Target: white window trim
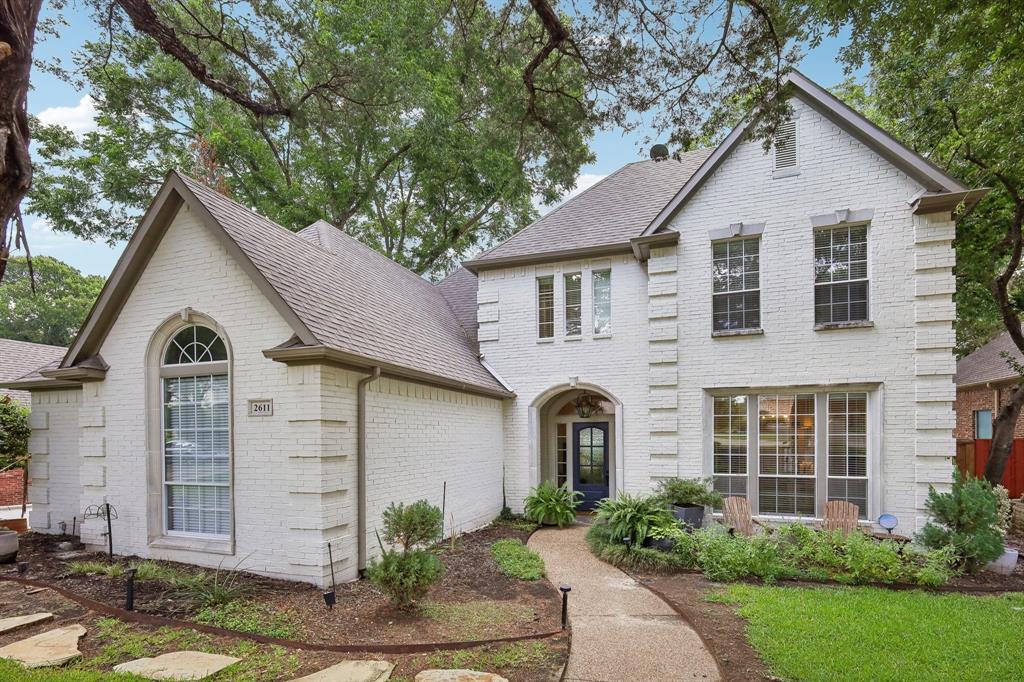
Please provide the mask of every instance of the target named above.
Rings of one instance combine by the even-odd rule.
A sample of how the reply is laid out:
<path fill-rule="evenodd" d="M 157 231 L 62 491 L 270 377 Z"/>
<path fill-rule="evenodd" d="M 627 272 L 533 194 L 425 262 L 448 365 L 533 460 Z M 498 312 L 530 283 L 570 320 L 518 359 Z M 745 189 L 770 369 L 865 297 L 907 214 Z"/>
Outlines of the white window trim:
<path fill-rule="evenodd" d="M 743 395 L 747 397 L 748 476 L 747 495 L 753 513 L 756 517 L 775 522 L 820 522 L 827 494 L 827 410 L 827 394 L 839 392 L 862 392 L 867 394 L 868 408 L 867 466 L 868 476 L 866 519 L 859 523 L 866 525 L 876 524 L 877 517 L 886 511 L 882 504 L 884 491 L 881 476 L 881 462 L 884 444 L 883 424 L 884 404 L 884 386 L 880 383 L 856 383 L 852 384 L 826 384 L 758 387 L 708 388 L 704 389 L 702 430 L 704 443 L 703 452 L 703 476 L 714 476 L 714 449 L 713 426 L 715 396 Z M 751 444 L 758 444 L 758 397 L 768 394 L 792 394 L 797 393 L 815 393 L 816 411 L 815 423 L 816 453 L 816 512 L 812 517 L 758 513 L 759 446 L 752 448 Z M 900 519 L 911 524 L 914 519 Z"/>
<path fill-rule="evenodd" d="M 557 333 L 557 312 L 558 302 L 556 280 L 557 279 L 554 273 L 547 274 L 537 274 L 534 279 L 533 305 L 535 313 L 534 335 L 538 343 L 552 343 Z M 542 279 L 551 279 L 552 285 L 551 297 L 552 299 L 552 334 L 549 336 L 541 336 L 541 316 L 540 293 L 540 284 Z"/>
<path fill-rule="evenodd" d="M 717 239 L 711 242 L 712 258 L 711 257 L 712 271 L 712 336 L 739 336 L 763 333 L 763 327 L 761 299 L 763 273 L 761 251 L 762 241 L 761 232 L 752 233 L 721 239 Z M 719 292 L 714 292 L 714 248 L 716 244 L 731 242 L 740 242 L 747 240 L 756 240 L 758 251 L 758 287 L 753 289 L 742 289 L 733 291 Z M 757 291 L 759 295 L 758 300 L 758 326 L 729 329 L 715 329 L 714 322 L 714 305 L 716 297 L 748 293 Z M 744 224 L 740 223 L 741 228 L 740 233 Z"/>
<path fill-rule="evenodd" d="M 849 216 L 858 215 L 856 220 L 839 220 L 835 222 L 820 224 L 823 217 L 833 217 L 838 218 L 843 212 L 838 211 L 834 214 L 812 217 L 812 253 L 813 255 L 815 234 L 819 231 L 828 231 L 841 228 L 854 228 L 862 226 L 866 228 L 865 266 L 866 276 L 862 278 L 843 280 L 839 282 L 827 282 L 819 283 L 815 281 L 814 262 L 812 255 L 812 264 L 811 281 L 813 286 L 811 305 L 812 316 L 815 331 L 850 328 L 874 327 L 873 316 L 875 307 L 873 299 L 875 288 L 872 284 L 871 231 L 871 223 L 870 219 L 874 209 L 868 209 L 864 211 L 846 211 Z M 867 282 L 867 314 L 865 319 L 840 322 L 817 323 L 816 318 L 816 293 L 819 286 L 827 286 L 835 284 L 862 282 Z"/>

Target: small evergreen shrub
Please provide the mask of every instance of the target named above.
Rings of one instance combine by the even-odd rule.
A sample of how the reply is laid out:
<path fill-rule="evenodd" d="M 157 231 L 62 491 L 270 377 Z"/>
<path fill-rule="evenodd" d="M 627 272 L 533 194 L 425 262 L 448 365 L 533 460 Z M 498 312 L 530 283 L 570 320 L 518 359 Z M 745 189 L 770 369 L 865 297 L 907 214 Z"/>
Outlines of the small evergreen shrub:
<path fill-rule="evenodd" d="M 523 580 L 535 581 L 544 576 L 544 562 L 540 556 L 517 539 L 503 539 L 492 543 L 491 551 L 500 569 L 505 575 Z"/>
<path fill-rule="evenodd" d="M 576 510 L 582 499 L 582 493 L 568 489 L 568 483 L 558 487 L 552 481 L 546 481 L 530 492 L 525 501 L 525 517 L 530 520 L 542 525 L 555 525 L 562 527 L 574 523 L 576 519 Z"/>
<path fill-rule="evenodd" d="M 612 542 L 622 542 L 628 536 L 631 544 L 642 546 L 653 530 L 676 525 L 676 520 L 664 505 L 664 500 L 658 496 L 642 496 L 623 493 L 614 499 L 606 498 L 598 502 L 596 515 L 598 519 L 607 523 L 610 529 Z"/>
<path fill-rule="evenodd" d="M 384 538 L 388 543 L 400 545 L 405 552 L 417 545 L 429 545 L 441 538 L 443 530 L 443 521 L 441 509 L 424 500 L 420 500 L 410 505 L 391 503 L 383 513 Z"/>
<path fill-rule="evenodd" d="M 928 548 L 939 549 L 949 546 L 953 547 L 957 558 L 957 566 L 970 573 L 977 571 L 984 564 L 997 558 L 1004 552 L 1003 537 L 999 528 L 1000 522 L 997 497 L 990 484 L 984 480 L 962 476 L 959 471 L 955 471 L 951 492 L 941 493 L 930 487 L 925 507 L 932 518 L 918 535 L 919 541 Z"/>
<path fill-rule="evenodd" d="M 402 551 L 386 548 L 379 559 L 372 562 L 367 572 L 372 583 L 383 591 L 395 606 L 405 609 L 412 607 L 417 600 L 425 596 L 431 587 L 440 577 L 443 571 L 443 565 L 436 555 L 421 549 Z"/>
<path fill-rule="evenodd" d="M 672 478 L 659 481 L 657 493 L 665 503 L 680 506 L 690 505 L 708 507 L 719 507 L 722 503 L 722 495 L 712 489 L 713 478 L 689 479 Z"/>
<path fill-rule="evenodd" d="M 998 521 L 997 526 L 1001 534 L 1005 537 L 1010 528 L 1012 517 L 1012 507 L 1008 489 L 1001 485 L 994 485 L 993 490 L 996 497 L 997 507 L 997 517 Z"/>

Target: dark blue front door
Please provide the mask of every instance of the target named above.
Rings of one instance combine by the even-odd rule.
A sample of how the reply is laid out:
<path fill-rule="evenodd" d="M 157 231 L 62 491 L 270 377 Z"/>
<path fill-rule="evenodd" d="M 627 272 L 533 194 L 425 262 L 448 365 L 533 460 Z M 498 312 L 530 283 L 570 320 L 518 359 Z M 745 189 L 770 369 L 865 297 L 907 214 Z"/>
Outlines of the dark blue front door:
<path fill-rule="evenodd" d="M 573 423 L 573 488 L 583 494 L 581 509 L 590 509 L 600 500 L 608 496 L 609 489 L 608 426 L 606 422 Z"/>

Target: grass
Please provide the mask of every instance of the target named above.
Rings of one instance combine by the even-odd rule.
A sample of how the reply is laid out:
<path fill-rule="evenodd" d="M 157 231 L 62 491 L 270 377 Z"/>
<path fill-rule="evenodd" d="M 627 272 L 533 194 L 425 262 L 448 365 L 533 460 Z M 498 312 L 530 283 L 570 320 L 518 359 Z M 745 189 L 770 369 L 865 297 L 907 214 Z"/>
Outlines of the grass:
<path fill-rule="evenodd" d="M 554 660 L 556 655 L 545 642 L 518 642 L 494 648 L 484 648 L 439 652 L 431 655 L 427 660 L 428 668 L 489 670 L 507 670 L 525 667 L 540 667 Z"/>
<path fill-rule="evenodd" d="M 784 680 L 808 682 L 829 680 L 870 681 L 937 680 L 1018 680 L 1024 667 L 1024 650 L 1019 639 L 1024 627 L 1024 594 L 979 597 L 955 594 L 936 595 L 919 591 L 893 591 L 875 588 L 800 588 L 762 587 L 737 584 L 707 599 L 739 605 L 739 614 L 749 621 L 748 636 L 754 647 L 761 653 L 774 675 Z"/>
<path fill-rule="evenodd" d="M 136 572 L 135 579 L 140 581 L 159 580 L 175 585 L 184 584 L 191 578 L 190 574 L 184 571 L 152 561 L 143 561 L 135 564 Z M 72 574 L 81 575 L 103 575 L 115 578 L 122 577 L 127 567 L 120 563 L 110 563 L 99 561 L 82 561 L 69 564 L 69 569 Z"/>
<path fill-rule="evenodd" d="M 119 577 L 123 574 L 124 568 L 121 564 L 110 564 L 98 561 L 85 561 L 81 562 L 74 562 L 69 565 L 69 569 L 72 574 L 79 575 L 105 575 L 109 577 Z"/>
<path fill-rule="evenodd" d="M 523 580 L 531 581 L 540 579 L 545 573 L 544 563 L 541 557 L 535 552 L 527 547 L 519 539 L 502 539 L 492 544 L 491 551 L 500 569 L 505 575 Z"/>
<path fill-rule="evenodd" d="M 0 680 L 15 680 L 22 682 L 145 682 L 145 678 L 133 675 L 87 670 L 65 669 L 26 669 L 16 662 L 0 659 Z"/>
<path fill-rule="evenodd" d="M 499 601 L 470 601 L 468 602 L 427 602 L 419 605 L 419 613 L 451 629 L 459 639 L 473 641 L 503 634 L 504 627 L 515 624 L 531 622 L 535 617 L 535 611 L 530 607 L 513 602 Z"/>
<path fill-rule="evenodd" d="M 295 637 L 297 630 L 288 613 L 276 611 L 263 604 L 241 601 L 234 601 L 227 604 L 203 607 L 196 615 L 195 622 L 245 632 L 286 639 Z"/>
<path fill-rule="evenodd" d="M 539 527 L 538 524 L 522 517 L 514 516 L 504 518 L 499 517 L 493 521 L 492 525 L 497 526 L 505 527 L 525 532 L 533 532 Z"/>

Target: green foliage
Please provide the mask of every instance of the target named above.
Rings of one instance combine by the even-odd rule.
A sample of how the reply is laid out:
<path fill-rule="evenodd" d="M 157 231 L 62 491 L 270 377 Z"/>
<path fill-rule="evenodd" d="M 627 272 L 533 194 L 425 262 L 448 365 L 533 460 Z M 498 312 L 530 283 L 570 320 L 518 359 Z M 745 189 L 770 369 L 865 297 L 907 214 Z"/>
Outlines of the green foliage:
<path fill-rule="evenodd" d="M 28 421 L 29 410 L 13 400 L 8 396 L 4 395 L 0 397 L 0 469 L 16 465 L 24 465 L 28 455 L 28 444 L 31 432 Z"/>
<path fill-rule="evenodd" d="M 503 670 L 514 670 L 527 667 L 539 667 L 550 663 L 557 659 L 557 654 L 544 642 L 519 642 L 493 647 L 487 647 L 438 652 L 430 655 L 427 660 L 427 666 L 431 668 L 448 669 Z"/>
<path fill-rule="evenodd" d="M 586 540 L 591 552 L 601 560 L 622 569 L 653 573 L 670 573 L 677 570 L 691 569 L 696 565 L 692 559 L 673 552 L 664 552 L 653 548 L 634 545 L 627 546 L 621 542 L 613 542 L 611 538 L 612 532 L 608 524 L 595 524 L 587 531 Z"/>
<path fill-rule="evenodd" d="M 1001 534 L 1005 537 L 1010 528 L 1012 519 L 1012 507 L 1008 489 L 1000 484 L 993 486 L 993 492 L 996 498 L 997 510 L 997 517 L 998 521 L 997 526 Z"/>
<path fill-rule="evenodd" d="M 223 606 L 240 598 L 247 592 L 245 585 L 240 581 L 241 572 L 236 569 L 218 569 L 212 572 L 205 571 L 192 574 L 185 574 L 177 576 L 171 581 L 173 586 L 183 595 L 202 607 Z"/>
<path fill-rule="evenodd" d="M 680 506 L 691 505 L 710 507 L 719 507 L 722 502 L 721 494 L 713 490 L 712 485 L 713 479 L 709 478 L 701 479 L 689 479 L 671 478 L 659 481 L 657 493 L 666 503 Z"/>
<path fill-rule="evenodd" d="M 441 510 L 424 499 L 409 505 L 391 503 L 383 513 L 384 539 L 391 544 L 399 544 L 406 553 L 415 546 L 432 544 L 441 537 L 443 530 L 443 522 Z"/>
<path fill-rule="evenodd" d="M 708 599 L 738 605 L 738 613 L 748 621 L 747 635 L 768 665 L 774 678 L 807 682 L 828 682 L 839 679 L 850 682 L 900 682 L 914 680 L 1015 680 L 1024 668 L 1024 647 L 1020 647 L 1020 634 L 1024 625 L 1024 600 L 1020 595 L 981 597 L 952 594 L 937 595 L 915 590 L 897 591 L 875 588 L 783 588 L 739 584 L 729 586 L 725 593 Z"/>
<path fill-rule="evenodd" d="M 263 604 L 238 600 L 219 605 L 204 606 L 195 616 L 196 622 L 233 630 L 286 639 L 294 637 L 297 630 L 289 614 L 275 610 Z"/>
<path fill-rule="evenodd" d="M 425 550 L 416 549 L 402 552 L 385 548 L 380 558 L 372 562 L 367 571 L 370 580 L 389 597 L 392 603 L 401 608 L 410 608 L 416 601 L 426 595 L 430 588 L 440 577 L 443 572 L 443 565 L 437 556 Z"/>
<path fill-rule="evenodd" d="M 954 548 L 959 566 L 968 572 L 974 572 L 984 564 L 997 558 L 1003 553 L 1003 538 L 999 526 L 998 501 L 990 483 L 986 481 L 964 476 L 955 470 L 953 483 L 950 493 L 941 493 L 930 487 L 925 507 L 931 518 L 919 534 L 918 539 L 925 546 L 936 550 L 949 546 Z"/>
<path fill-rule="evenodd" d="M 576 518 L 576 510 L 582 499 L 582 493 L 569 489 L 567 483 L 557 487 L 553 481 L 545 481 L 531 491 L 525 500 L 525 517 L 542 525 L 555 525 L 562 527 L 574 523 Z"/>
<path fill-rule="evenodd" d="M 444 626 L 454 637 L 464 641 L 475 641 L 502 636 L 508 632 L 509 627 L 526 625 L 534 621 L 537 616 L 535 609 L 528 605 L 504 600 L 477 600 L 465 602 L 424 602 L 417 608 L 420 615 L 431 619 Z"/>
<path fill-rule="evenodd" d="M 534 532 L 538 527 L 538 523 L 520 516 L 510 514 L 507 516 L 502 516 L 496 519 L 492 523 L 493 526 L 505 527 L 525 532 Z"/>
<path fill-rule="evenodd" d="M 11 257 L 0 291 L 0 309 L 5 312 L 0 318 L 0 337 L 65 347 L 71 342 L 102 289 L 105 279 L 100 275 L 87 275 L 51 256 L 37 255 L 32 258 L 36 292 L 32 291 L 25 257 Z"/>
<path fill-rule="evenodd" d="M 68 567 L 71 574 L 78 575 L 104 575 L 110 577 L 119 577 L 123 575 L 124 568 L 121 564 L 96 561 L 84 561 L 80 562 L 72 562 Z"/>
<path fill-rule="evenodd" d="M 665 506 L 665 502 L 660 496 L 652 495 L 646 496 L 623 493 L 614 499 L 606 498 L 597 503 L 596 514 L 598 520 L 606 522 L 611 530 L 611 541 L 622 543 L 625 537 L 631 538 L 629 543 L 642 546 L 652 531 L 658 528 L 675 524 L 675 519 Z"/>
<path fill-rule="evenodd" d="M 492 544 L 491 551 L 500 569 L 505 575 L 523 580 L 537 580 L 544 576 L 544 562 L 540 556 L 517 539 L 501 539 Z"/>

